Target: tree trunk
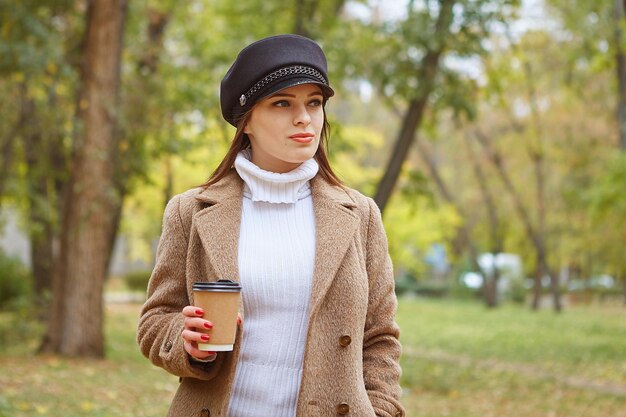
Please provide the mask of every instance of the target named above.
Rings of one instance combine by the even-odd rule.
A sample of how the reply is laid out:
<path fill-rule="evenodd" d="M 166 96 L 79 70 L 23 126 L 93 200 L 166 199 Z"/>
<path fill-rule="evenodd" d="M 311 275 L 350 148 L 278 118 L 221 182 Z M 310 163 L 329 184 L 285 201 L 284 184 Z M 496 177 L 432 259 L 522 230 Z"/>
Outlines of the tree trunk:
<path fill-rule="evenodd" d="M 114 208 L 120 198 L 115 191 L 113 170 L 116 158 L 121 58 L 123 35 L 127 9 L 127 0 L 91 0 L 87 8 L 83 64 L 81 76 L 81 89 L 77 115 L 81 127 L 72 157 L 72 165 L 63 214 L 60 255 L 55 274 L 52 315 L 42 347 L 44 351 L 70 356 L 99 357 L 104 356 L 103 323 L 103 286 L 107 265 L 108 246 L 114 225 Z"/>
<path fill-rule="evenodd" d="M 439 66 L 439 60 L 445 49 L 445 39 L 449 33 L 449 28 L 452 21 L 452 10 L 455 0 L 441 0 L 439 13 L 436 24 L 436 29 L 433 35 L 433 49 L 427 52 L 418 71 L 420 86 L 417 93 L 417 98 L 411 100 L 403 119 L 402 126 L 394 146 L 391 157 L 386 167 L 383 177 L 378 186 L 374 199 L 382 213 L 387 204 L 400 175 L 402 166 L 407 157 L 410 148 L 415 138 L 416 132 L 421 124 L 429 97 L 434 85 Z"/>
<path fill-rule="evenodd" d="M 421 123 L 427 99 L 425 97 L 418 101 L 415 100 L 411 101 L 403 119 L 402 126 L 400 132 L 393 149 L 391 158 L 388 163 L 381 181 L 378 186 L 374 199 L 382 213 L 386 206 L 396 184 L 400 174 L 402 166 L 408 154 L 411 144 L 413 143 L 416 131 Z"/>
<path fill-rule="evenodd" d="M 0 209 L 2 205 L 1 203 L 5 190 L 7 180 L 10 176 L 9 172 L 12 168 L 13 162 L 14 142 L 16 137 L 22 130 L 26 124 L 28 119 L 32 113 L 32 100 L 27 99 L 27 86 L 25 81 L 19 85 L 20 109 L 18 119 L 5 135 L 1 138 L 0 147 L 1 160 L 0 167 Z"/>
<path fill-rule="evenodd" d="M 531 62 L 526 60 L 524 64 L 531 113 L 535 134 L 535 142 L 534 146 L 529 141 L 528 149 L 533 165 L 535 176 L 537 199 L 537 217 L 536 240 L 540 243 L 534 247 L 539 252 L 536 257 L 542 261 L 538 262 L 543 271 L 541 278 L 545 275 L 549 276 L 550 283 L 550 287 L 553 299 L 553 305 L 556 312 L 560 312 L 562 308 L 559 284 L 559 278 L 549 266 L 547 251 L 547 243 L 548 235 L 546 229 L 546 219 L 547 215 L 545 193 L 545 155 L 543 143 L 543 131 L 540 119 L 539 110 L 537 104 L 536 92 Z M 540 295 L 536 289 L 535 294 L 535 300 L 533 305 L 538 307 L 538 298 Z"/>
<path fill-rule="evenodd" d="M 167 155 L 165 161 L 164 160 L 165 166 L 165 186 L 163 191 L 164 195 L 164 202 L 163 207 L 165 207 L 173 196 L 173 192 L 174 186 L 173 188 L 174 179 L 172 165 L 171 156 Z"/>
<path fill-rule="evenodd" d="M 546 215 L 545 202 L 545 183 L 544 172 L 543 153 L 541 150 L 532 157 L 535 170 L 537 196 L 537 212 L 538 226 L 536 239 L 538 243 L 535 247 L 538 252 L 537 258 L 541 260 L 538 264 L 541 266 L 542 273 L 539 279 L 547 275 L 550 281 L 550 289 L 553 299 L 553 304 L 555 311 L 560 312 L 562 309 L 559 284 L 559 277 L 549 267 L 547 259 L 546 241 L 547 237 L 545 229 L 545 219 Z M 536 299 L 533 305 L 538 309 L 538 302 L 537 298 L 541 295 L 536 293 L 535 296 Z"/>
<path fill-rule="evenodd" d="M 485 134 L 479 130 L 475 130 L 475 137 L 484 149 L 488 157 L 494 165 L 504 185 L 507 192 L 511 197 L 513 201 L 515 209 L 523 223 L 525 231 L 535 250 L 537 266 L 534 278 L 533 299 L 532 306 L 535 310 L 539 308 L 541 293 L 541 278 L 545 275 L 550 273 L 546 256 L 545 242 L 537 232 L 532 223 L 527 209 L 523 203 L 520 195 L 510 178 L 502 160 L 501 155 L 492 148 Z M 555 308 L 558 312 L 559 305 L 555 305 Z"/>
<path fill-rule="evenodd" d="M 626 274 L 624 274 L 623 273 L 622 278 L 623 294 L 623 300 L 625 307 L 626 305 Z"/>
<path fill-rule="evenodd" d="M 4 195 L 6 185 L 10 170 L 13 164 L 13 141 L 22 123 L 19 119 L 14 128 L 13 128 L 2 138 L 2 142 L 0 144 L 0 154 L 1 158 L 0 171 L 0 209 L 2 206 L 2 198 Z"/>
<path fill-rule="evenodd" d="M 504 239 L 500 231 L 500 222 L 496 205 L 493 197 L 488 186 L 486 177 L 482 169 L 481 165 L 472 148 L 469 135 L 465 135 L 464 140 L 469 157 L 471 161 L 485 207 L 487 212 L 490 235 L 490 251 L 495 258 L 504 251 Z M 491 308 L 496 307 L 498 303 L 497 292 L 497 287 L 499 279 L 499 271 L 494 264 L 493 275 L 488 277 L 487 274 L 483 274 L 485 279 L 485 283 L 484 300 L 486 305 Z"/>
<path fill-rule="evenodd" d="M 615 0 L 614 14 L 615 18 L 614 40 L 615 46 L 616 72 L 618 87 L 617 119 L 619 134 L 619 146 L 621 150 L 626 151 L 626 60 L 623 47 L 623 33 L 622 26 L 624 23 L 624 17 L 626 5 L 626 1 L 620 0 Z"/>
<path fill-rule="evenodd" d="M 126 115 L 127 125 L 137 130 L 133 134 L 138 137 L 142 134 L 141 130 L 150 126 L 150 120 L 147 109 L 146 98 L 154 95 L 152 78 L 157 72 L 163 47 L 165 32 L 171 16 L 170 12 L 165 12 L 150 8 L 147 12 L 148 22 L 144 52 L 138 61 L 135 77 L 136 91 L 128 98 Z M 118 197 L 113 207 L 113 226 L 110 233 L 106 259 L 107 269 L 107 276 L 123 212 L 123 202 L 128 192 L 128 180 L 136 173 L 131 171 L 129 161 L 136 157 L 143 143 L 134 142 L 120 150 L 115 161 L 115 171 L 114 184 Z M 168 154 L 164 157 L 169 161 L 171 156 Z"/>
<path fill-rule="evenodd" d="M 443 178 L 440 174 L 436 164 L 423 142 L 417 141 L 416 145 L 420 156 L 426 165 L 429 171 L 431 177 L 435 183 L 442 197 L 450 204 L 454 207 L 462 218 L 467 219 L 467 216 L 460 204 L 456 201 L 443 180 Z M 470 231 L 466 223 L 462 223 L 458 231 L 458 235 L 455 241 L 457 242 L 454 246 L 457 252 L 457 257 L 460 257 L 466 248 L 468 250 L 473 269 L 483 276 L 483 283 L 487 282 L 487 277 L 478 262 L 479 252 L 471 238 Z"/>
<path fill-rule="evenodd" d="M 30 108 L 23 132 L 23 136 L 25 159 L 27 170 L 27 197 L 29 205 L 28 210 L 29 221 L 28 230 L 34 282 L 34 293 L 37 300 L 37 305 L 43 305 L 47 293 L 52 290 L 53 260 L 53 242 L 55 237 L 53 223 L 54 213 L 50 203 L 52 199 L 49 192 L 48 185 L 49 165 L 46 160 L 48 156 L 47 147 L 43 135 L 43 129 L 37 115 L 34 101 L 28 97 L 26 107 Z"/>
<path fill-rule="evenodd" d="M 309 5 L 309 1 L 305 0 L 295 0 L 295 15 L 293 33 L 303 36 L 307 37 L 311 36 L 306 25 L 311 16 L 308 12 Z"/>

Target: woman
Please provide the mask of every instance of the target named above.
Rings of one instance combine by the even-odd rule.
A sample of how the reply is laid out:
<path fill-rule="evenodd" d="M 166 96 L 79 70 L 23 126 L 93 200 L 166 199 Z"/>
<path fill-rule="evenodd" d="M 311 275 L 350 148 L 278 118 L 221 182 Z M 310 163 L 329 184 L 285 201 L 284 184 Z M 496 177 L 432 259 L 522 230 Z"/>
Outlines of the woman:
<path fill-rule="evenodd" d="M 394 320 L 396 304 L 392 269 L 380 213 L 372 200 L 342 184 L 330 167 L 324 147 L 328 127 L 323 106 L 334 93 L 328 82 L 326 58 L 317 43 L 298 35 L 280 35 L 259 40 L 242 50 L 221 83 L 221 106 L 223 117 L 237 129 L 230 151 L 205 185 L 174 197 L 165 210 L 162 235 L 138 330 L 138 341 L 143 353 L 155 364 L 180 377 L 181 384 L 171 406 L 168 416 L 290 417 L 295 416 L 404 416 L 400 401 L 398 328 Z M 213 327 L 193 305 L 192 286 L 195 280 L 215 281 L 226 277 L 240 282 L 243 289 L 238 332 L 233 352 L 203 352 L 196 345 L 208 338 L 196 329 Z"/>

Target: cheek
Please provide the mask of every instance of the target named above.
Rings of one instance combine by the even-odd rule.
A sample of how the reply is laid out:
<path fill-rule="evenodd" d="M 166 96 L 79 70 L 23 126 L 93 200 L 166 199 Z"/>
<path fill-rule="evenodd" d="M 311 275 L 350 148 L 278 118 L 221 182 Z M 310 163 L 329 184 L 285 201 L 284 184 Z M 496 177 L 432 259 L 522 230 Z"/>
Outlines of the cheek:
<path fill-rule="evenodd" d="M 312 121 L 314 125 L 317 132 L 320 133 L 324 124 L 324 116 L 323 112 L 318 113 L 320 114 L 316 114 L 312 117 Z"/>

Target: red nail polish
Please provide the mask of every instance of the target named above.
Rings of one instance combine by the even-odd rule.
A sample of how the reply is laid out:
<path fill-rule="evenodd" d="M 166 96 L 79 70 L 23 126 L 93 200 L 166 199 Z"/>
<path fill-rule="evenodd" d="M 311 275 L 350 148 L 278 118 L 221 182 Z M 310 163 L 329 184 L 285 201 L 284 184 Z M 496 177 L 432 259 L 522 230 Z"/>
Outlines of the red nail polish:
<path fill-rule="evenodd" d="M 205 328 L 210 329 L 214 326 L 210 323 L 206 323 L 205 321 L 204 326 Z"/>
<path fill-rule="evenodd" d="M 202 334 L 201 337 L 202 340 L 207 341 L 210 339 L 210 336 L 205 334 Z"/>
<path fill-rule="evenodd" d="M 195 315 L 202 316 L 204 314 L 203 310 L 199 309 L 196 309 L 195 313 L 197 314 Z"/>
<path fill-rule="evenodd" d="M 218 352 L 212 351 L 207 352 L 211 355 L 215 354 Z"/>

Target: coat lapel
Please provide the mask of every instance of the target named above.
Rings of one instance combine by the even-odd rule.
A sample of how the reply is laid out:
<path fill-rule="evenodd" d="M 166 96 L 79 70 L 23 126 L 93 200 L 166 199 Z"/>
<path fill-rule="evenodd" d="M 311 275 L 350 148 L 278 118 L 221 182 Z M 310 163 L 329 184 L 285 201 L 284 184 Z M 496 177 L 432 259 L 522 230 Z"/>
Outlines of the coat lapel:
<path fill-rule="evenodd" d="M 357 206 L 342 188 L 332 186 L 318 176 L 311 181 L 316 227 L 316 249 L 310 310 L 310 316 L 314 315 L 330 286 L 347 251 L 359 224 L 359 219 L 351 209 Z"/>
<path fill-rule="evenodd" d="M 238 263 L 237 258 L 243 194 L 243 182 L 233 169 L 224 179 L 206 189 L 197 195 L 195 199 L 210 205 L 194 214 L 193 221 L 203 246 L 206 252 L 211 265 L 217 273 L 217 277 L 205 277 L 210 281 L 221 279 L 230 279 L 234 281 L 239 281 Z"/>
<path fill-rule="evenodd" d="M 348 249 L 359 224 L 359 217 L 351 210 L 357 205 L 341 187 L 333 187 L 317 175 L 311 182 L 316 228 L 316 248 L 310 309 L 310 316 L 314 315 L 330 286 Z M 239 281 L 238 262 L 238 243 L 241 219 L 243 192 L 243 182 L 233 169 L 223 180 L 211 186 L 196 196 L 197 200 L 210 205 L 195 214 L 193 220 L 211 265 L 219 276 L 206 278 L 210 280 L 227 279 Z"/>

